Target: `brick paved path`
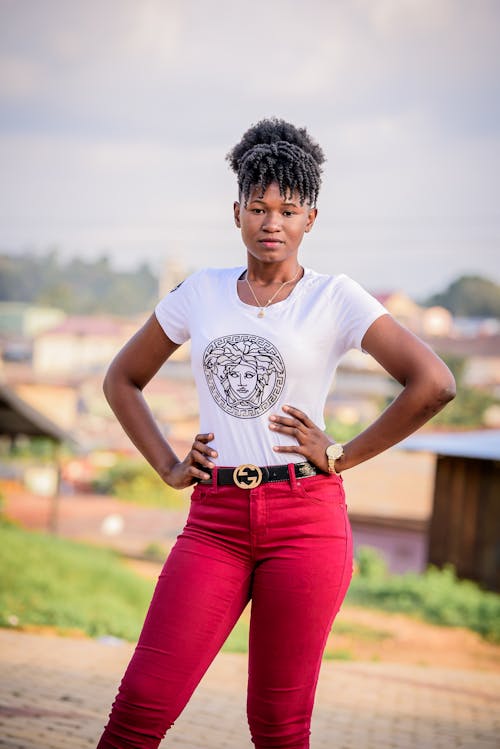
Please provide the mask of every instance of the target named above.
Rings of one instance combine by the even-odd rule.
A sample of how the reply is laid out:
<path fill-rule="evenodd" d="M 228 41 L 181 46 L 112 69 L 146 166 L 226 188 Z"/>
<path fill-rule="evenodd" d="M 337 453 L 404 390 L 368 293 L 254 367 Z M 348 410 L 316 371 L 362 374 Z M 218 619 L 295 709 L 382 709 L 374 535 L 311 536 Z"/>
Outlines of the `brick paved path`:
<path fill-rule="evenodd" d="M 497 749 L 500 724 L 500 675 L 376 663 L 325 661 L 317 696 L 310 749 Z M 88 749 L 95 746 L 117 686 L 132 649 L 129 644 L 112 645 L 90 640 L 51 637 L 0 630 L 0 747 L 7 749 Z M 244 707 L 245 700 L 246 656 L 223 653 L 217 658 L 183 714 L 162 745 L 174 749 L 251 749 Z"/>

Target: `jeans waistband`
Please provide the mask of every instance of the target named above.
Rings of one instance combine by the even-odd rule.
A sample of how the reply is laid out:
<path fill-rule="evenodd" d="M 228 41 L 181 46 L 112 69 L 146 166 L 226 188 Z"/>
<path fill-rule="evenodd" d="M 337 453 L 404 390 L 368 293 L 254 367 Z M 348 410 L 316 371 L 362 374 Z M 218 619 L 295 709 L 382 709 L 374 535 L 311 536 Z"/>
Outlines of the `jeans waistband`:
<path fill-rule="evenodd" d="M 240 466 L 232 467 L 217 467 L 216 474 L 216 483 L 220 486 L 235 486 L 242 488 L 250 489 L 255 488 L 261 484 L 288 481 L 290 476 L 288 464 L 284 465 L 262 466 L 256 466 L 252 464 L 241 464 Z M 325 475 L 324 472 L 308 461 L 293 464 L 293 470 L 296 478 L 299 479 L 319 475 Z M 212 472 L 204 468 L 204 470 L 211 474 L 210 479 L 200 480 L 199 484 L 209 484 L 213 483 Z"/>

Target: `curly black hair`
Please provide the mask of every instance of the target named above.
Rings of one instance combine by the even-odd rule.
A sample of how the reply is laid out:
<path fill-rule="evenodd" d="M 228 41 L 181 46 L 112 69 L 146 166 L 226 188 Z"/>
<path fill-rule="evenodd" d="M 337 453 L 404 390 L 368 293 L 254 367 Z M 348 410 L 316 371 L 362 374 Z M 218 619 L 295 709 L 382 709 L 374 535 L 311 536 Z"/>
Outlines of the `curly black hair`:
<path fill-rule="evenodd" d="M 271 118 L 261 120 L 247 130 L 240 141 L 226 156 L 232 169 L 237 175 L 240 195 L 247 201 L 253 188 L 257 186 L 264 192 L 272 182 L 277 182 L 282 196 L 288 198 L 297 190 L 302 205 L 306 200 L 312 207 L 316 204 L 321 183 L 321 165 L 326 159 L 320 146 L 312 140 L 305 128 L 299 128 L 281 119 Z"/>

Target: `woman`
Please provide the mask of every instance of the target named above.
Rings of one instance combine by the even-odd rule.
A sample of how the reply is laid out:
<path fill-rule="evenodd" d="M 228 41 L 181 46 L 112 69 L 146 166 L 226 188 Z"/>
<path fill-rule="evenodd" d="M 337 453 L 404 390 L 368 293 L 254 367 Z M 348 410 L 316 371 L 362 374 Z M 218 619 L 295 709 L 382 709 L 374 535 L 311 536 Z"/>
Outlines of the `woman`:
<path fill-rule="evenodd" d="M 310 721 L 319 669 L 326 639 L 349 585 L 352 569 L 352 545 L 340 473 L 386 450 L 418 428 L 454 397 L 454 379 L 444 363 L 422 342 L 394 320 L 376 300 L 345 275 L 325 276 L 299 265 L 298 248 L 316 220 L 323 153 L 306 132 L 278 119 L 264 120 L 249 129 L 227 157 L 238 178 L 239 200 L 234 203 L 234 219 L 246 248 L 246 266 L 226 269 L 206 269 L 194 274 L 159 302 L 152 316 L 113 360 L 103 384 L 107 399 L 130 438 L 167 484 L 180 490 L 195 484 L 188 521 L 163 567 L 137 647 L 122 682 L 98 749 L 155 748 L 181 711 L 250 599 L 252 603 L 249 646 L 248 721 L 255 748 L 309 748 Z M 339 358 L 351 347 L 370 353 L 404 388 L 374 423 L 343 446 L 324 432 L 323 406 Z M 200 400 L 200 429 L 187 456 L 180 461 L 159 430 L 140 392 L 171 354 L 190 337 L 192 344 L 192 363 Z"/>

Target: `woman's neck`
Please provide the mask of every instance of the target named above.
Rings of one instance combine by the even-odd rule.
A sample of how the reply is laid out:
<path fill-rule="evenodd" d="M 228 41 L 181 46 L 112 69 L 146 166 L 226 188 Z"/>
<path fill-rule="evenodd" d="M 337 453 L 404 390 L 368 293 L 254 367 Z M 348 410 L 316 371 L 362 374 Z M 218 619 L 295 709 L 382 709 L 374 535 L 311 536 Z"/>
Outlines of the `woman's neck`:
<path fill-rule="evenodd" d="M 241 277 L 255 284 L 263 286 L 267 286 L 289 282 L 293 280 L 299 280 L 302 276 L 302 269 L 297 258 L 294 258 L 282 263 L 261 263 L 255 262 L 254 258 L 248 257 L 247 272 Z"/>

